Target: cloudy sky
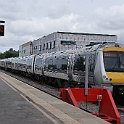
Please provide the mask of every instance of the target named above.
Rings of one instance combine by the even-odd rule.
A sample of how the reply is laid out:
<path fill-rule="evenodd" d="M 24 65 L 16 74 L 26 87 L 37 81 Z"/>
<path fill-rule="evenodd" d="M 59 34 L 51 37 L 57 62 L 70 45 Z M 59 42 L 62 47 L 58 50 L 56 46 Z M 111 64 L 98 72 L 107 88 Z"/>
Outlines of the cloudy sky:
<path fill-rule="evenodd" d="M 41 37 L 50 33 L 58 31 L 69 31 L 73 32 L 92 33 L 114 34 L 118 35 L 118 41 L 122 43 L 124 43 L 124 0 L 4 0 L 0 0 L 0 20 L 4 20 L 5 22 L 5 35 L 4 37 L 0 37 L 0 52 L 4 52 L 10 48 L 17 50 L 19 49 L 19 45 L 28 41 L 40 38 Z"/>

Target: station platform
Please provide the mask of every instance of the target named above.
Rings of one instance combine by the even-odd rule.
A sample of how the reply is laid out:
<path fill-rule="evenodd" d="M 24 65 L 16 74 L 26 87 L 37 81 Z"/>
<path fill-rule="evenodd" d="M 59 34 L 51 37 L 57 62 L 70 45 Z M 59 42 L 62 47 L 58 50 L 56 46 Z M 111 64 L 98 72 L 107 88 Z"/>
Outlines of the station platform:
<path fill-rule="evenodd" d="M 109 124 L 109 123 L 93 115 L 71 105 L 41 91 L 20 81 L 1 72 L 0 73 L 0 124 L 48 124 Z"/>

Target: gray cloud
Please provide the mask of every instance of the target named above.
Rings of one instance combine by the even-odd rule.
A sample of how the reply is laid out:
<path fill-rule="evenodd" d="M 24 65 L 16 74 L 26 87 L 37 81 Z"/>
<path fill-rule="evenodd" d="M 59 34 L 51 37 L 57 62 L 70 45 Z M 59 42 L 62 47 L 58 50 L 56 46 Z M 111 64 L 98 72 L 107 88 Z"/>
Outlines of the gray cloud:
<path fill-rule="evenodd" d="M 69 0 L 62 0 L 64 1 L 58 0 L 36 0 L 38 1 L 32 0 L 23 0 L 19 1 L 15 0 L 0 0 L 1 5 L 0 10 L 1 19 L 6 21 L 5 26 L 5 36 L 1 37 L 0 44 L 1 49 L 0 50 L 1 51 L 5 50 L 6 48 L 13 47 L 14 49 L 18 49 L 19 45 L 20 45 L 25 42 L 36 39 L 43 36 L 56 31 L 64 31 L 81 32 L 98 33 L 102 33 L 117 34 L 121 42 L 123 41 L 124 37 L 123 32 L 124 34 L 124 5 L 122 1 L 118 0 L 115 2 L 112 0 L 104 0 L 105 4 L 103 6 L 103 1 L 99 0 L 99 2 L 96 0 L 79 0 L 75 1 Z"/>
<path fill-rule="evenodd" d="M 73 14 L 73 13 L 68 14 L 70 15 L 66 15 L 59 17 L 61 18 L 52 18 L 46 17 L 42 19 L 38 20 L 20 20 L 12 21 L 9 26 L 10 28 L 10 32 L 11 32 L 19 36 L 31 35 L 31 34 L 35 36 L 37 36 L 41 35 L 45 32 L 49 33 L 54 31 L 61 30 L 74 30 L 78 20 L 76 19 L 78 19 L 78 15 Z"/>
<path fill-rule="evenodd" d="M 98 8 L 96 12 L 98 19 L 96 22 L 96 24 L 97 28 L 102 29 L 100 30 L 106 31 L 110 33 L 110 32 L 118 35 L 118 40 L 119 40 L 124 43 L 123 38 L 124 40 L 124 34 L 123 36 L 124 32 L 124 4 L 120 5 L 112 6 L 110 7 L 105 9 L 103 8 Z"/>
<path fill-rule="evenodd" d="M 98 14 L 100 20 L 99 21 L 99 26 L 100 24 L 103 28 L 107 29 L 106 28 L 114 30 L 119 30 L 124 29 L 124 23 L 123 25 L 124 19 L 124 15 L 123 17 L 124 13 L 124 5 L 120 5 L 122 6 L 113 6 L 109 8 L 106 10 L 102 9 L 102 8 L 97 10 L 97 14 Z"/>

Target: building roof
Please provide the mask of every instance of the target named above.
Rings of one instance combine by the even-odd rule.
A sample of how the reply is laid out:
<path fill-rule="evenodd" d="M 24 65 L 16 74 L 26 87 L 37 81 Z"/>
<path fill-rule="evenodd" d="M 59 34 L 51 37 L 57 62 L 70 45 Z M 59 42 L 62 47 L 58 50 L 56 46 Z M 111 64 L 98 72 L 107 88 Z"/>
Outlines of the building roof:
<path fill-rule="evenodd" d="M 27 42 L 21 45 L 23 47 L 27 46 L 33 43 L 31 42 L 33 41 L 28 41 L 30 42 Z"/>
<path fill-rule="evenodd" d="M 69 34 L 82 35 L 94 35 L 107 36 L 116 36 L 118 35 L 105 34 L 101 34 L 97 33 L 99 34 L 95 33 L 82 33 L 70 32 L 65 32 L 59 31 L 56 33 Z"/>

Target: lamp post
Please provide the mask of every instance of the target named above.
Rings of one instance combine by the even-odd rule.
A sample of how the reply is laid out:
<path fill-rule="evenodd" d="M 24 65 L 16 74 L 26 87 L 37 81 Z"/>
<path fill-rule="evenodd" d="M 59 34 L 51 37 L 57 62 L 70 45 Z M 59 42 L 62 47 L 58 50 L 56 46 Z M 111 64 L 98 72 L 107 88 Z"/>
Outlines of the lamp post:
<path fill-rule="evenodd" d="M 85 62 L 85 95 L 88 95 L 88 71 L 89 59 L 89 54 L 88 54 L 84 57 L 86 57 Z"/>
<path fill-rule="evenodd" d="M 4 36 L 4 24 L 3 23 L 5 23 L 5 21 L 1 20 L 0 21 L 0 36 Z M 2 24 L 1 24 L 1 23 L 2 23 Z"/>

